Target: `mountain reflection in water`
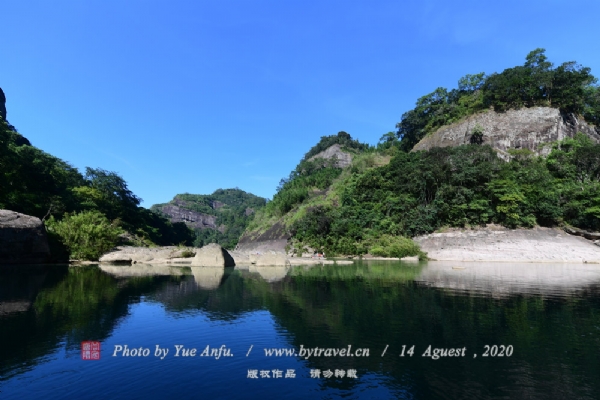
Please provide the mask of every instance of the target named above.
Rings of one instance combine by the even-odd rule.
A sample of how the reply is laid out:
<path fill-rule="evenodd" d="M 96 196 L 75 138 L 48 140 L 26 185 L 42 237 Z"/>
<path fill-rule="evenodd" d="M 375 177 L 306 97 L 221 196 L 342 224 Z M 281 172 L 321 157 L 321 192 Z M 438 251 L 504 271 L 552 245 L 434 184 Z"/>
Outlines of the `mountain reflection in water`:
<path fill-rule="evenodd" d="M 600 298 L 600 266 L 577 264 L 442 263 L 369 262 L 342 265 L 287 267 L 208 268 L 179 266 L 0 267 L 0 398 L 66 398 L 161 398 L 173 396 L 217 398 L 329 398 L 341 396 L 349 398 L 471 399 L 514 398 L 595 398 L 600 388 Z M 263 348 L 348 348 L 370 348 L 370 357 L 266 357 Z M 208 345 L 218 347 L 225 344 L 235 356 L 218 360 L 205 358 L 179 359 L 172 356 L 175 344 L 203 349 Z M 166 359 L 112 357 L 111 350 L 118 344 L 152 349 L 158 344 L 172 351 Z M 247 379 L 248 369 L 295 369 L 296 379 Z M 429 345 L 440 348 L 467 348 L 467 357 L 435 360 L 421 356 Z M 81 361 L 80 341 L 95 340 L 102 342 L 101 361 Z M 311 378 L 310 371 L 356 370 L 358 378 Z M 485 345 L 513 345 L 512 357 L 482 357 Z M 400 357 L 403 346 L 415 346 L 414 357 Z"/>

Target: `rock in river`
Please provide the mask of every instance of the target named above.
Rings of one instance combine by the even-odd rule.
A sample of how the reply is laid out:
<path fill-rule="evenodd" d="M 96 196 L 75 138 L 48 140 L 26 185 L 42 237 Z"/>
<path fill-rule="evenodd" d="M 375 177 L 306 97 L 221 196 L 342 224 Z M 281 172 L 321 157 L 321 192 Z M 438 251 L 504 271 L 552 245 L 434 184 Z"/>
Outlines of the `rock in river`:
<path fill-rule="evenodd" d="M 229 253 L 218 244 L 212 243 L 197 250 L 196 254 L 192 261 L 191 265 L 194 266 L 217 267 L 231 267 L 235 266 L 234 260 Z"/>
<path fill-rule="evenodd" d="M 0 210 L 0 264 L 34 264 L 47 262 L 50 254 L 46 232 L 43 223 L 39 218 L 23 214 L 8 210 Z"/>

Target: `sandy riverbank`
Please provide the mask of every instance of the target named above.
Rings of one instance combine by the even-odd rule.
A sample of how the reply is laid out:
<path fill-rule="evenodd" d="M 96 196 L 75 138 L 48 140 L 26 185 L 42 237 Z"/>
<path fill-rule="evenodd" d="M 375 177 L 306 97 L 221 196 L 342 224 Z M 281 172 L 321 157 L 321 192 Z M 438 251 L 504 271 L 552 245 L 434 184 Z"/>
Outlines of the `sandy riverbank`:
<path fill-rule="evenodd" d="M 471 230 L 465 230 L 453 229 L 443 233 L 435 233 L 413 238 L 427 254 L 430 259 L 444 261 L 482 261 L 527 262 L 549 262 L 600 263 L 600 248 L 591 241 L 581 237 L 570 235 L 557 228 L 510 229 L 493 225 L 487 227 Z"/>

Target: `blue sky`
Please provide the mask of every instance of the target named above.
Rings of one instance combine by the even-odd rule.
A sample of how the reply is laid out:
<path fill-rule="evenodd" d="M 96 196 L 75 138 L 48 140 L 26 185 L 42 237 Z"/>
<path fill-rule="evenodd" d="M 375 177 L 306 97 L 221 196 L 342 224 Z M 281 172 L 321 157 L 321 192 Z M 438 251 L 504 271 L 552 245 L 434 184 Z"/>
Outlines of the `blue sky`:
<path fill-rule="evenodd" d="M 416 100 L 440 86 L 454 89 L 459 78 L 469 73 L 496 72 L 523 63 L 528 52 L 541 46 L 554 65 L 573 60 L 592 69 L 593 75 L 600 76 L 600 35 L 597 30 L 600 1 L 585 1 L 343 1 L 247 0 L 195 1 L 73 0 L 35 1 L 3 0 L 1 6 L 0 84 L 7 96 L 8 120 L 36 146 L 84 171 L 86 166 L 114 171 L 125 178 L 131 190 L 144 199 L 143 206 L 169 201 L 176 193 L 208 194 L 219 188 L 236 187 L 270 199 L 280 179 L 288 175 L 307 151 L 322 137 L 344 130 L 362 142 L 376 144 L 383 133 L 393 131 L 402 114 L 413 107 Z"/>

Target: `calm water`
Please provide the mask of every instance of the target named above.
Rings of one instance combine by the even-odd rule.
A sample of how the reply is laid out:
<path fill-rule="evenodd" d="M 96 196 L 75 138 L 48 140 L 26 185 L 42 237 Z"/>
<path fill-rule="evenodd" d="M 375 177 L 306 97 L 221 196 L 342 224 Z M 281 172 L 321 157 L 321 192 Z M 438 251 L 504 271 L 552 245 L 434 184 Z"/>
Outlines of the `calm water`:
<path fill-rule="evenodd" d="M 352 265 L 305 268 L 254 267 L 247 270 L 161 267 L 0 267 L 0 398 L 16 399 L 93 398 L 266 398 L 549 399 L 600 399 L 600 265 L 487 264 L 367 262 Z M 356 356 L 329 356 L 266 356 L 265 349 L 349 349 Z M 81 341 L 100 341 L 100 360 L 82 360 Z M 426 351 L 431 344 L 431 354 L 439 347 L 461 356 L 432 359 Z M 129 350 L 148 349 L 149 356 L 122 356 L 126 344 Z M 196 356 L 176 356 L 176 346 L 197 350 Z M 157 347 L 169 350 L 163 359 L 154 355 Z M 368 357 L 358 357 L 358 349 L 368 349 Z"/>

